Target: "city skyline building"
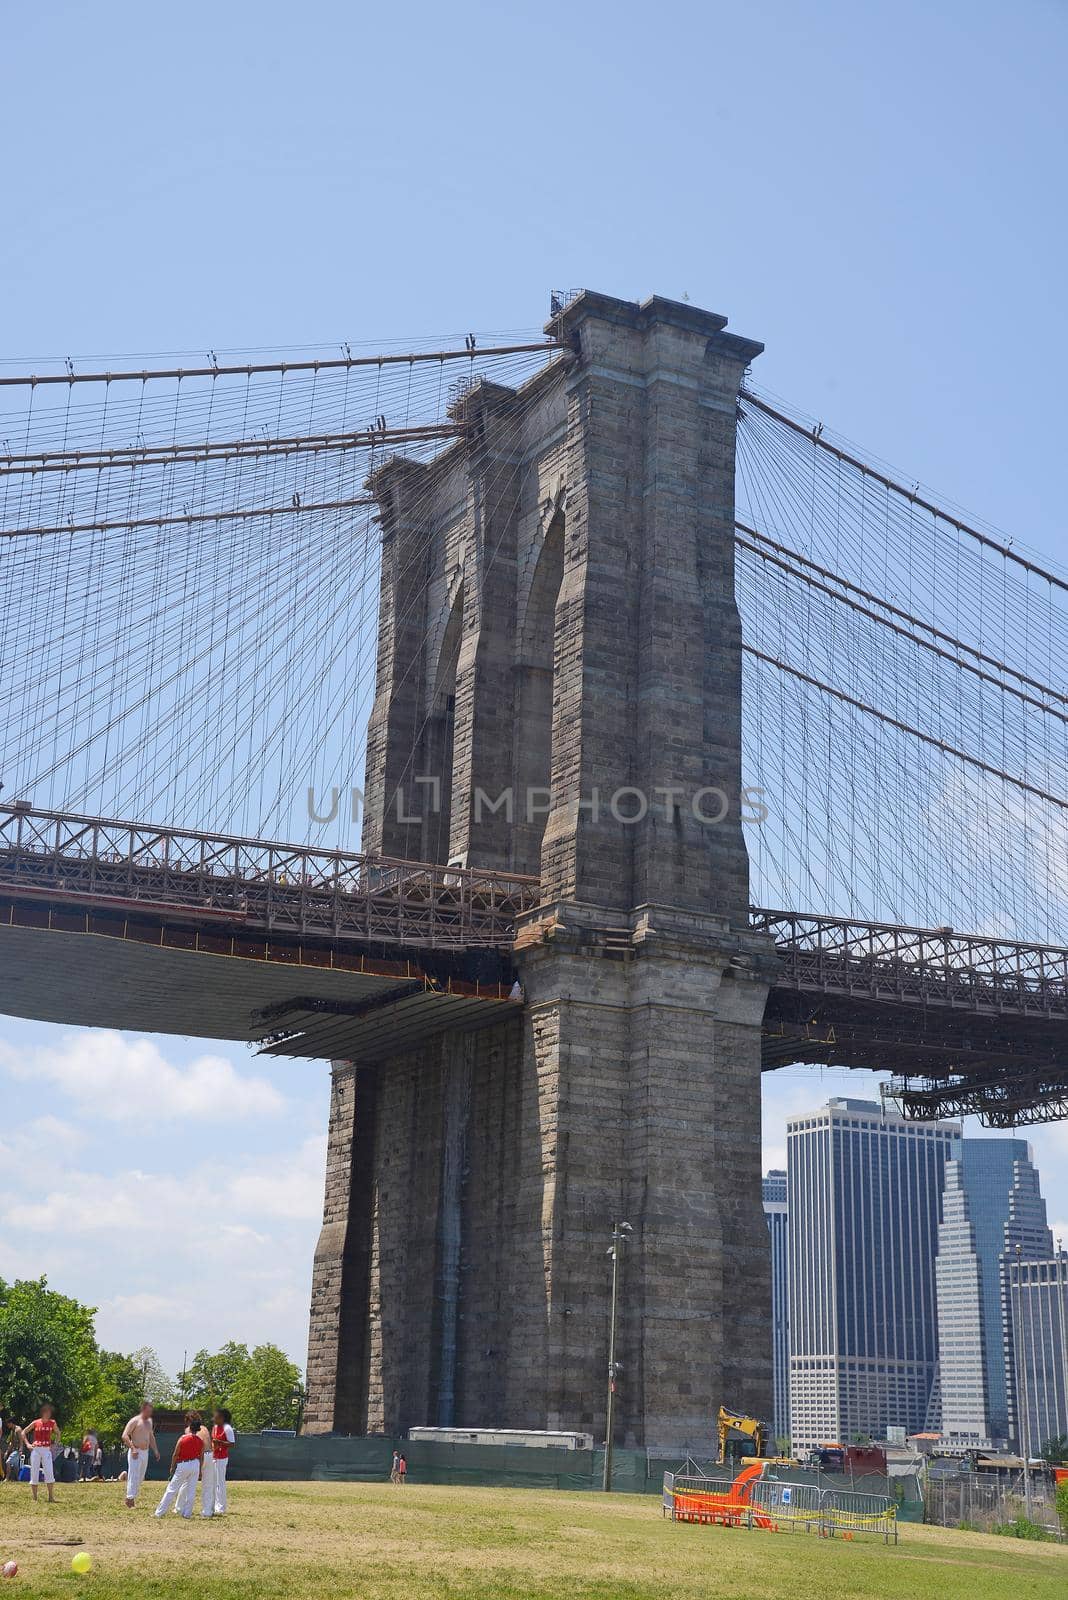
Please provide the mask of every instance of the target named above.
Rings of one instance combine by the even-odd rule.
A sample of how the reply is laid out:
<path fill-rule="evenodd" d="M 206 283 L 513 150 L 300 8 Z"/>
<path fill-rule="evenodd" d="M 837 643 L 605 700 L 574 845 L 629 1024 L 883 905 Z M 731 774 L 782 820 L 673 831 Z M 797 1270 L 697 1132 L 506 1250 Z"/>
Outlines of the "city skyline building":
<path fill-rule="evenodd" d="M 928 1423 L 938 1370 L 935 1264 L 945 1169 L 962 1137 L 958 1121 L 909 1121 L 875 1102 L 835 1096 L 816 1112 L 790 1119 L 787 1124 L 787 1198 L 790 1432 L 795 1452 L 828 1442 L 849 1442 L 859 1435 L 885 1439 L 890 1426 L 917 1433 Z"/>
<path fill-rule="evenodd" d="M 936 1265 L 937 1309 L 943 1434 L 956 1444 L 1005 1446 L 1009 1440 L 1012 1342 L 1005 1271 L 1007 1251 L 1027 1257 L 1047 1257 L 1052 1248 L 1030 1146 L 1021 1138 L 964 1139 L 947 1163 Z"/>
<path fill-rule="evenodd" d="M 1009 1213 L 1005 1228 L 1005 1244 L 1000 1263 L 1000 1283 L 1004 1338 L 1009 1440 L 1018 1451 L 1026 1447 L 1018 1394 L 1021 1385 L 1027 1388 L 1027 1362 L 1015 1352 L 1016 1308 L 1013 1303 L 1013 1273 L 1017 1264 L 1030 1261 L 1047 1261 L 1055 1255 L 1052 1232 L 1048 1226 L 1045 1203 L 1041 1195 L 1037 1170 L 1029 1163 L 1017 1166 L 1014 1184 L 1009 1196 Z M 1034 1348 L 1037 1356 L 1042 1347 L 1040 1339 Z"/>
<path fill-rule="evenodd" d="M 1009 1296 L 1013 1359 L 1009 1389 L 1014 1398 L 1018 1428 L 1017 1449 L 1031 1457 L 1040 1454 L 1047 1442 L 1068 1433 L 1068 1253 L 1058 1250 L 1046 1259 L 1027 1260 L 1022 1256 L 1007 1263 L 1006 1280 Z"/>
<path fill-rule="evenodd" d="M 773 1169 L 768 1171 L 762 1182 L 763 1208 L 769 1231 L 772 1284 L 773 1430 L 776 1439 L 788 1438 L 790 1434 L 789 1381 L 790 1344 L 789 1335 L 788 1247 L 788 1183 L 786 1170 Z"/>

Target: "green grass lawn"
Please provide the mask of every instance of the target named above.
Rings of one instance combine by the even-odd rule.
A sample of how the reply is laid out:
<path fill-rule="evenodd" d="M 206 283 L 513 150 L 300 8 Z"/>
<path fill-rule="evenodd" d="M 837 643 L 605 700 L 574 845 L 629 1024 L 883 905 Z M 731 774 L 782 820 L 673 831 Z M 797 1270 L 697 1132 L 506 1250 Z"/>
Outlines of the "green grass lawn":
<path fill-rule="evenodd" d="M 806 1535 L 672 1525 L 652 1497 L 516 1490 L 325 1483 L 237 1484 L 231 1485 L 231 1512 L 217 1521 L 154 1520 L 160 1485 L 146 1484 L 139 1507 L 125 1511 L 120 1484 L 60 1486 L 57 1505 L 34 1504 L 25 1485 L 0 1487 L 0 1561 L 18 1560 L 19 1575 L 0 1589 L 0 1600 L 18 1595 L 119 1597 L 134 1600 L 257 1597 L 359 1597 L 363 1600 L 636 1600 L 779 1600 L 848 1597 L 852 1600 L 940 1600 L 1068 1596 L 1068 1548 L 906 1525 L 896 1548 L 868 1540 L 849 1543 Z M 82 1547 L 92 1553 L 93 1570 L 87 1578 L 71 1573 L 71 1556 Z"/>

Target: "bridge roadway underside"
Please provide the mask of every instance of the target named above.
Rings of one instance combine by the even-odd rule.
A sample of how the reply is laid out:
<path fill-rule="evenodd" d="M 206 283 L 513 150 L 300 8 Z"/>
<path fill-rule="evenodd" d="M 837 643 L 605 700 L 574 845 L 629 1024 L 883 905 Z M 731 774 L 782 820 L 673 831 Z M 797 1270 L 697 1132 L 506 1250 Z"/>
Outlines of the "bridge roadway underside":
<path fill-rule="evenodd" d="M 968 1110 L 980 1114 L 990 1126 L 1010 1126 L 1064 1114 L 1068 1083 L 1064 1020 L 1060 1015 L 950 1006 L 943 1003 L 906 1003 L 899 996 L 874 998 L 858 993 L 773 987 L 766 1007 L 762 1040 L 762 1064 L 765 1071 L 798 1063 L 892 1072 L 911 1117 L 957 1116 Z"/>
<path fill-rule="evenodd" d="M 519 1009 L 509 993 L 513 977 L 507 960 L 493 951 L 421 952 L 351 944 L 339 951 L 325 943 L 291 938 L 253 937 L 184 917 L 26 903 L 0 893 L 0 1013 L 46 1022 L 245 1042 L 266 1053 L 315 1059 L 379 1057 L 448 1029 L 475 1029 L 498 1022 Z"/>
<path fill-rule="evenodd" d="M 0 1012 L 39 1021 L 245 1042 L 265 1053 L 321 1060 L 383 1060 L 443 1032 L 472 1030 L 498 1023 L 519 1009 L 510 993 L 515 974 L 508 951 L 422 951 L 398 946 L 261 936 L 183 911 L 73 906 L 62 901 L 29 900 L 0 891 Z M 912 1113 L 944 1111 L 940 1083 L 959 1100 L 962 1083 L 995 1090 L 981 1109 L 995 1120 L 1021 1120 L 1037 1102 L 1068 1096 L 1063 1019 L 1058 1016 L 905 1002 L 899 994 L 876 997 L 845 990 L 783 984 L 771 989 L 764 1019 L 761 1060 L 765 1071 L 795 1063 L 873 1069 L 913 1082 Z"/>

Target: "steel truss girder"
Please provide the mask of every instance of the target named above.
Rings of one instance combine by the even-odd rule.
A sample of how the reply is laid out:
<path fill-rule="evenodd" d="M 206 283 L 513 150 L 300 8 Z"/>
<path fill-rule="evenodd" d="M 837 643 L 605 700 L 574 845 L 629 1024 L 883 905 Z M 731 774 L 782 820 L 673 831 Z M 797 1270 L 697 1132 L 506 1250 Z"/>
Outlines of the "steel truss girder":
<path fill-rule="evenodd" d="M 52 812 L 17 806 L 0 807 L 0 884 L 30 895 L 121 903 L 227 916 L 240 924 L 280 934 L 316 934 L 331 939 L 431 947 L 508 946 L 512 941 L 518 916 L 537 902 L 537 880 L 516 875 L 399 860 Z"/>

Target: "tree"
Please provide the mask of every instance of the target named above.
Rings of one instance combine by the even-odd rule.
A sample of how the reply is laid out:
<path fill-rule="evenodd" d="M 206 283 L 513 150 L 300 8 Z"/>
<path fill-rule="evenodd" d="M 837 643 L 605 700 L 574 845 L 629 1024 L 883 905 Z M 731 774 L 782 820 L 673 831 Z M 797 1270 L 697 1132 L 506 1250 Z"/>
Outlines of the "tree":
<path fill-rule="evenodd" d="M 103 1440 L 117 1440 L 125 1423 L 146 1398 L 162 1404 L 173 1401 L 174 1387 L 153 1350 L 145 1347 L 130 1356 L 100 1350 L 95 1339 L 95 1309 L 48 1288 L 45 1278 L 7 1284 L 0 1280 L 0 1397 L 5 1413 L 22 1422 L 30 1420 L 46 1399 L 54 1405 L 59 1423 L 68 1440 L 92 1430 Z"/>
<path fill-rule="evenodd" d="M 42 1400 L 51 1400 L 62 1423 L 79 1397 L 79 1387 L 68 1348 L 59 1331 L 48 1323 L 37 1306 L 22 1303 L 0 1313 L 0 1393 L 4 1401 L 4 1413 L 23 1424 L 35 1417 Z"/>
<path fill-rule="evenodd" d="M 134 1351 L 128 1359 L 138 1371 L 138 1391 L 137 1408 L 147 1400 L 155 1405 L 173 1406 L 178 1403 L 178 1391 L 174 1381 L 167 1373 L 153 1347 L 143 1346 Z"/>
<path fill-rule="evenodd" d="M 235 1383 L 250 1361 L 249 1351 L 246 1345 L 229 1341 L 220 1351 L 213 1355 L 204 1350 L 198 1351 L 184 1374 L 185 1381 L 184 1388 L 188 1403 L 206 1413 L 220 1406 L 232 1409 L 232 1396 Z"/>
<path fill-rule="evenodd" d="M 13 1415 L 25 1422 L 35 1415 L 43 1400 L 53 1403 L 61 1426 L 70 1426 L 75 1409 L 99 1384 L 99 1358 L 94 1333 L 95 1310 L 48 1289 L 45 1277 L 7 1284 L 0 1280 L 0 1397 Z"/>
<path fill-rule="evenodd" d="M 1068 1536 L 1068 1479 L 1057 1484 L 1055 1494 L 1055 1501 L 1058 1518 L 1063 1532 Z"/>
<path fill-rule="evenodd" d="M 1059 1465 L 1068 1459 L 1068 1434 L 1060 1434 L 1047 1439 L 1041 1450 L 1041 1458 L 1053 1465 Z"/>
<path fill-rule="evenodd" d="M 103 1441 L 117 1441 L 127 1420 L 139 1409 L 142 1401 L 142 1373 L 131 1357 L 116 1353 L 101 1351 L 98 1358 L 98 1381 L 93 1391 L 81 1401 L 72 1420 L 72 1431 L 82 1434 L 92 1431 Z"/>
<path fill-rule="evenodd" d="M 299 1389 L 301 1371 L 277 1346 L 268 1343 L 254 1348 L 246 1363 L 236 1377 L 230 1391 L 230 1407 L 235 1425 L 239 1430 L 251 1432 L 269 1428 L 292 1428 L 296 1426 L 299 1403 L 293 1392 Z"/>

